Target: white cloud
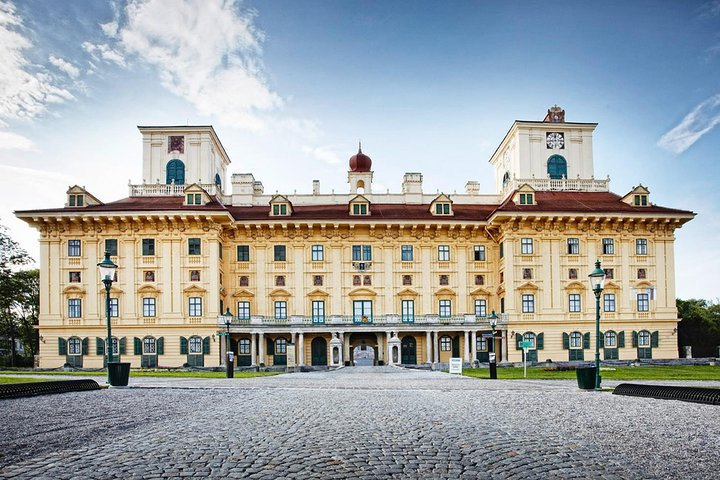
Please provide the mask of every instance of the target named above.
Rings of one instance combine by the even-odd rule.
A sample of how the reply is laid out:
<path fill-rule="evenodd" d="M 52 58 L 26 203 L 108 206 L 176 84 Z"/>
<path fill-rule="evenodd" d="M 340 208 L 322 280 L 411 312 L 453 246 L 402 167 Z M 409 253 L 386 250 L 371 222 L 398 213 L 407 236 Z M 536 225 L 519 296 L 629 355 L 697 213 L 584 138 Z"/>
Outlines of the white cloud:
<path fill-rule="evenodd" d="M 704 135 L 717 125 L 720 124 L 720 94 L 716 94 L 698 105 L 689 113 L 686 115 L 680 123 L 661 137 L 657 144 L 661 147 L 671 152 L 678 154 L 685 151 Z"/>
<path fill-rule="evenodd" d="M 105 44 L 94 44 L 90 42 L 83 42 L 82 47 L 89 54 L 97 61 L 105 60 L 105 61 L 114 63 L 125 68 L 126 63 L 122 54 Z"/>
<path fill-rule="evenodd" d="M 74 65 L 72 63 L 68 62 L 61 58 L 51 55 L 49 58 L 49 62 L 60 70 L 67 74 L 70 78 L 77 78 L 80 72 L 78 68 Z"/>
<path fill-rule="evenodd" d="M 32 64 L 25 57 L 23 52 L 33 46 L 30 41 L 22 32 L 23 28 L 23 20 L 16 12 L 14 5 L 8 2 L 0 1 L 0 125 L 6 125 L 6 120 L 32 120 L 46 111 L 48 104 L 65 102 L 74 98 L 70 92 L 57 84 L 55 78 L 40 67 Z"/>
<path fill-rule="evenodd" d="M 221 123 L 236 127 L 257 130 L 264 128 L 267 122 L 263 115 L 282 105 L 283 101 L 268 85 L 263 73 L 260 44 L 265 35 L 253 26 L 254 13 L 240 10 L 235 0 L 130 0 L 123 15 L 118 15 L 119 25 L 107 24 L 101 26 L 110 39 L 117 38 L 115 48 L 155 67 L 165 88 L 193 104 L 200 114 L 217 117 Z M 108 46 L 88 44 L 86 50 L 96 54 L 103 47 L 110 51 L 116 51 Z"/>
<path fill-rule="evenodd" d="M 333 145 L 329 145 L 325 146 L 312 147 L 308 146 L 303 146 L 302 151 L 311 157 L 331 165 L 336 165 L 341 164 L 342 160 L 340 153 L 338 151 L 338 147 Z"/>
<path fill-rule="evenodd" d="M 0 131 L 0 150 L 14 150 L 31 151 L 35 150 L 33 143 L 30 139 L 16 133 Z"/>

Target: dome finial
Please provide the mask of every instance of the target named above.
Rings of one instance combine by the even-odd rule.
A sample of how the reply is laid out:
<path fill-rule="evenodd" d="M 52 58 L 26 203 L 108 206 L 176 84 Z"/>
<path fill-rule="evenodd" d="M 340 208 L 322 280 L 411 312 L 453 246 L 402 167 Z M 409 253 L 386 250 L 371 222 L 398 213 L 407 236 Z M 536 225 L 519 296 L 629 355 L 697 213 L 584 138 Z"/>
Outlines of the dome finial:
<path fill-rule="evenodd" d="M 362 153 L 361 146 L 361 140 L 359 140 L 359 146 L 358 153 Z"/>

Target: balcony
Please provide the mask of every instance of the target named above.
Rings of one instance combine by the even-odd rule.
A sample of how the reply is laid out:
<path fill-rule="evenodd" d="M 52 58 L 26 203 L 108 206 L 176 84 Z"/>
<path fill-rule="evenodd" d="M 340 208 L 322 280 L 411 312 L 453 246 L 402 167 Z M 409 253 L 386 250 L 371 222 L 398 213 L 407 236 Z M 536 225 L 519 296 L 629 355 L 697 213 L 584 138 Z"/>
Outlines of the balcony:
<path fill-rule="evenodd" d="M 504 184 L 503 194 L 515 190 L 524 184 L 527 184 L 536 190 L 541 191 L 576 191 L 599 192 L 608 192 L 610 180 L 609 178 L 602 180 L 592 178 L 588 179 L 583 179 L 579 178 L 573 179 L 561 179 L 539 178 L 522 179 L 514 178 Z"/>
<path fill-rule="evenodd" d="M 157 183 L 155 184 L 129 184 L 129 196 L 132 197 L 155 196 L 183 196 L 187 185 L 183 184 L 165 184 Z M 220 187 L 214 184 L 200 184 L 199 186 L 207 192 L 210 196 L 222 195 L 223 193 Z"/>
<path fill-rule="evenodd" d="M 374 325 L 400 327 L 407 330 L 412 329 L 412 325 L 441 325 L 476 326 L 476 328 L 490 330 L 489 322 L 487 317 L 470 314 L 441 317 L 435 314 L 421 315 L 415 315 L 412 319 L 404 318 L 398 314 L 387 314 L 358 317 L 350 315 L 333 315 L 321 317 L 294 315 L 279 319 L 269 316 L 252 316 L 248 318 L 241 318 L 234 316 L 231 321 L 231 326 L 244 327 L 271 327 L 276 326 L 301 327 L 326 326 L 330 327 L 343 325 L 360 327 Z M 510 317 L 506 314 L 500 314 L 496 329 L 501 330 L 507 325 Z M 217 321 L 218 327 L 225 328 L 225 317 L 221 315 Z"/>

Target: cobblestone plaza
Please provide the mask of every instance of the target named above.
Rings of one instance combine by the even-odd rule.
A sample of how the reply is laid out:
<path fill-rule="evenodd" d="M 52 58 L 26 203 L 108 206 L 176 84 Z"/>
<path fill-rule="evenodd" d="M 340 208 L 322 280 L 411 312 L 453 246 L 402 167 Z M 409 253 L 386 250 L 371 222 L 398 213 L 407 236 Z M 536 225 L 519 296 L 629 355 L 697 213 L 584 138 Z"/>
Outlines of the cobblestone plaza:
<path fill-rule="evenodd" d="M 3 401 L 0 411 L 0 478 L 84 478 L 165 478 L 210 476 L 233 478 L 551 478 L 713 478 L 720 448 L 720 421 L 715 406 L 617 396 L 608 393 L 581 392 L 572 381 L 490 381 L 388 367 L 355 367 L 326 372 L 303 373 L 248 379 L 131 378 L 132 388 L 47 396 Z"/>

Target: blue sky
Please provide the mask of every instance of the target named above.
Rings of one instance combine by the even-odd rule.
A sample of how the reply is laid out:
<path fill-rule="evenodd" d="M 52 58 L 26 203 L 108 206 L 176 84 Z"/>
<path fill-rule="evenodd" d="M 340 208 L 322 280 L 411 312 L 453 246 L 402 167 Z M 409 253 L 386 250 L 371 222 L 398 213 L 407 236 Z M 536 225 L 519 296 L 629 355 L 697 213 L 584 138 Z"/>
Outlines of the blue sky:
<path fill-rule="evenodd" d="M 541 120 L 548 107 L 557 104 L 565 108 L 568 121 L 598 122 L 594 145 L 596 177 L 611 176 L 611 190 L 623 194 L 639 183 L 649 186 L 654 203 L 697 211 L 698 217 L 676 233 L 677 296 L 717 299 L 720 295 L 710 276 L 720 270 L 720 196 L 716 194 L 720 113 L 720 0 L 604 2 L 553 1 L 409 2 L 170 0 L 104 1 L 0 0 L 0 172 L 8 189 L 0 209 L 0 220 L 33 256 L 37 256 L 37 233 L 12 217 L 12 210 L 62 206 L 68 185 L 81 184 L 105 202 L 127 196 L 127 181 L 141 182 L 141 141 L 135 125 L 170 124 L 213 124 L 231 158 L 230 172 L 252 172 L 268 192 L 310 191 L 312 179 L 320 179 L 322 191 L 346 191 L 347 160 L 362 138 L 364 152 L 373 157 L 376 188 L 398 191 L 404 171 L 423 172 L 426 191 L 462 191 L 467 180 L 479 180 L 483 193 L 494 191 L 488 159 L 514 119 Z"/>

